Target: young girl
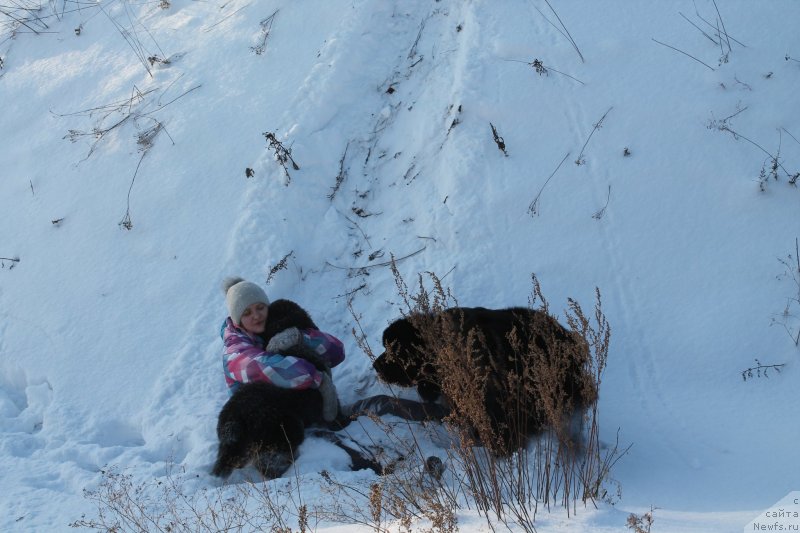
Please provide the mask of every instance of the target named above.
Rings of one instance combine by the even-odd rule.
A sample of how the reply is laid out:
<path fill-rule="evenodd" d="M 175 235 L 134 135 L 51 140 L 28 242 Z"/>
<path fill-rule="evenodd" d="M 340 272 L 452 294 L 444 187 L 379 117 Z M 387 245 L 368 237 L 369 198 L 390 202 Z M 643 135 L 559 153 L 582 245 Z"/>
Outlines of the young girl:
<path fill-rule="evenodd" d="M 320 371 L 308 360 L 290 355 L 284 355 L 280 352 L 299 345 L 305 350 L 312 351 L 330 368 L 337 366 L 345 359 L 343 343 L 336 337 L 313 328 L 288 328 L 274 335 L 267 343 L 261 336 L 266 329 L 269 316 L 269 300 L 265 292 L 256 284 L 237 277 L 231 277 L 224 280 L 222 285 L 229 313 L 222 330 L 222 336 L 224 345 L 223 364 L 225 379 L 232 395 L 242 383 L 257 381 L 270 383 L 279 387 L 298 390 L 313 388 L 319 389 L 323 399 L 323 419 L 329 423 L 337 417 L 338 402 L 335 388 L 329 371 Z"/>

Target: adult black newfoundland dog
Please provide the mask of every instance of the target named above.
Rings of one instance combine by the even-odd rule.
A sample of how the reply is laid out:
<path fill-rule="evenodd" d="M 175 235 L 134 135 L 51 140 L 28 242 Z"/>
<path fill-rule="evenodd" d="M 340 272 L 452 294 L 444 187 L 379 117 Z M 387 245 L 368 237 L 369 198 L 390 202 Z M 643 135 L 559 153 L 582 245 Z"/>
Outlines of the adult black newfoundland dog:
<path fill-rule="evenodd" d="M 383 332 L 384 351 L 372 365 L 383 382 L 409 387 L 415 386 L 421 398 L 428 402 L 441 400 L 452 409 L 451 422 L 465 430 L 497 455 L 505 455 L 525 446 L 529 437 L 550 428 L 563 429 L 576 414 L 580 414 L 597 399 L 597 391 L 589 369 L 589 348 L 583 338 L 567 329 L 545 312 L 521 307 L 498 309 L 455 307 L 433 314 L 412 314 L 394 321 Z"/>

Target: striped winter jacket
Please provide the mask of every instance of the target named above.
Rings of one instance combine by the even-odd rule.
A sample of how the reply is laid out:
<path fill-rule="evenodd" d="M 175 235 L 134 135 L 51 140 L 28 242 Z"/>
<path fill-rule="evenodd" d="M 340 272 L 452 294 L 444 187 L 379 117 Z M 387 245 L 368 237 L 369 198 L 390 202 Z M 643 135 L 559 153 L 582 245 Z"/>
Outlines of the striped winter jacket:
<path fill-rule="evenodd" d="M 309 362 L 300 358 L 265 351 L 265 342 L 258 336 L 252 335 L 242 328 L 236 326 L 228 316 L 222 331 L 222 335 L 224 347 L 223 358 L 224 375 L 230 394 L 234 393 L 240 384 L 255 381 L 268 382 L 280 387 L 300 390 L 319 387 L 323 375 Z M 305 346 L 314 350 L 334 368 L 345 359 L 343 343 L 332 335 L 313 329 L 300 330 Z"/>

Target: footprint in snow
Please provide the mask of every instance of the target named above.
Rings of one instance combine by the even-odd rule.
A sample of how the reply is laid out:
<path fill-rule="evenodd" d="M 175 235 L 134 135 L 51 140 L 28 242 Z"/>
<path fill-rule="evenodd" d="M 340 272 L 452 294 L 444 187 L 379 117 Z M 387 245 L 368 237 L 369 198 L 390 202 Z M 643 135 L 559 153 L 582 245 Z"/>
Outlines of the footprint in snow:
<path fill-rule="evenodd" d="M 51 385 L 45 380 L 38 383 L 28 383 L 27 379 L 21 371 L 15 372 L 0 372 L 0 425 L 3 433 L 21 433 L 34 434 L 40 432 L 43 426 L 44 413 L 52 400 L 53 392 Z"/>

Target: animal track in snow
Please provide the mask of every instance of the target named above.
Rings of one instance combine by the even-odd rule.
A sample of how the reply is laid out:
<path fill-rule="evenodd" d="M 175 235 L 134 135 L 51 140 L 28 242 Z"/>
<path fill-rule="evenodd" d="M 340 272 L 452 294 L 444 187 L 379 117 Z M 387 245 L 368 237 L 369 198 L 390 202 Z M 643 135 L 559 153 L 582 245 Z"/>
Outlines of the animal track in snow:
<path fill-rule="evenodd" d="M 0 423 L 4 433 L 23 433 L 34 434 L 40 432 L 43 426 L 44 413 L 52 399 L 53 391 L 51 385 L 45 380 L 38 383 L 29 383 L 21 370 L 12 373 L 4 369 L 0 371 Z"/>

